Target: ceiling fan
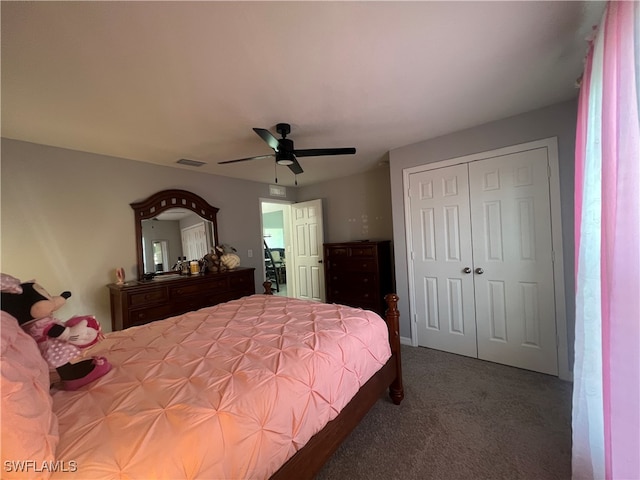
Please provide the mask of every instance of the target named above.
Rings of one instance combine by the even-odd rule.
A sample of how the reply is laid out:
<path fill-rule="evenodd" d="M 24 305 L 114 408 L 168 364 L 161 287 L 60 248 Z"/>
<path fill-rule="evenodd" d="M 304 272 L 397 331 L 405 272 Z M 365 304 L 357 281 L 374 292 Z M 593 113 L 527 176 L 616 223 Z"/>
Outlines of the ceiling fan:
<path fill-rule="evenodd" d="M 219 164 L 225 164 L 252 160 L 271 157 L 275 157 L 276 164 L 288 166 L 291 171 L 295 174 L 304 173 L 296 157 L 324 156 L 331 155 L 339 155 L 356 154 L 356 149 L 352 147 L 344 148 L 304 149 L 295 149 L 293 141 L 285 137 L 292 131 L 290 125 L 286 123 L 278 123 L 275 130 L 283 137 L 278 139 L 271 134 L 268 130 L 260 128 L 252 128 L 274 151 L 274 154 L 263 155 L 219 162 Z"/>

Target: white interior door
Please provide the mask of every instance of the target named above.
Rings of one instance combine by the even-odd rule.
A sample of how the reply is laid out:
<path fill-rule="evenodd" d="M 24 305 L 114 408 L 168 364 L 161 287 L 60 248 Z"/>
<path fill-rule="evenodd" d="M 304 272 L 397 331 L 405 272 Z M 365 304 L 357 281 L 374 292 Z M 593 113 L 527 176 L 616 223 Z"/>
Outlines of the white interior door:
<path fill-rule="evenodd" d="M 552 245 L 547 150 L 541 148 L 469 163 L 469 168 L 474 267 L 476 316 L 478 335 L 478 358 L 554 375 L 558 374 Z"/>
<path fill-rule="evenodd" d="M 412 253 L 418 340 L 419 345 L 477 358 L 475 312 L 473 303 L 474 291 L 472 270 L 473 266 L 467 164 L 421 172 L 410 175 L 410 195 Z"/>
<path fill-rule="evenodd" d="M 445 167 L 419 171 L 409 175 L 410 252 L 412 268 L 413 304 L 419 345 L 550 374 L 558 375 L 558 353 L 556 329 L 556 311 L 549 183 L 548 149 L 537 148 Z"/>
<path fill-rule="evenodd" d="M 293 204 L 291 206 L 293 236 L 292 241 L 294 270 L 293 274 L 294 292 L 295 297 L 325 302 L 326 297 L 325 290 L 323 255 L 323 245 L 324 241 L 323 226 L 322 201 L 319 199 L 310 201 Z"/>

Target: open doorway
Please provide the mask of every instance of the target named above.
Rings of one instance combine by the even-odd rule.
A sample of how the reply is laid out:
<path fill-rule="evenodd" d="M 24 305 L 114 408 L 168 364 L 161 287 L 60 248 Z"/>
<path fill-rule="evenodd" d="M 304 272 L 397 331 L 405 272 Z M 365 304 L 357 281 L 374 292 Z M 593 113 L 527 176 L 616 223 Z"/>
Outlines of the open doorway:
<path fill-rule="evenodd" d="M 324 231 L 323 224 L 322 199 L 317 199 L 293 204 L 271 200 L 261 199 L 260 202 L 264 257 L 264 278 L 268 278 L 272 283 L 272 290 L 278 295 L 324 302 L 326 300 L 323 257 Z"/>
<path fill-rule="evenodd" d="M 261 200 L 261 215 L 263 240 L 264 278 L 272 282 L 272 289 L 275 295 L 288 296 L 295 296 L 292 282 L 287 282 L 288 275 L 287 268 L 287 259 L 291 254 L 290 209 L 290 204 L 286 202 L 280 202 L 272 200 Z"/>

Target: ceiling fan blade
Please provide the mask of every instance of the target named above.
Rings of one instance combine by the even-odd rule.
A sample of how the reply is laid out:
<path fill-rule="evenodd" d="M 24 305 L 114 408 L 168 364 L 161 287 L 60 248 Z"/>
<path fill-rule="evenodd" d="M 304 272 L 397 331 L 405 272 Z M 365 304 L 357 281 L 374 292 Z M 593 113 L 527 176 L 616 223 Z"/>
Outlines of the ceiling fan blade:
<path fill-rule="evenodd" d="M 260 128 L 252 128 L 274 151 L 278 152 L 279 147 L 279 143 L 278 139 L 271 134 L 268 130 Z"/>
<path fill-rule="evenodd" d="M 347 155 L 356 153 L 356 149 L 352 147 L 347 148 L 339 148 L 317 149 L 296 149 L 293 153 L 298 157 L 322 156 L 331 155 Z"/>
<path fill-rule="evenodd" d="M 303 169 L 302 168 L 295 157 L 293 159 L 294 164 L 293 162 L 290 166 L 289 164 L 288 167 L 294 174 L 299 174 L 303 173 Z"/>
<path fill-rule="evenodd" d="M 275 156 L 273 155 L 275 154 L 272 154 L 268 155 L 263 155 L 257 156 L 238 159 L 219 162 L 217 163 L 220 164 L 226 164 L 239 162 L 252 160 L 266 158 Z"/>

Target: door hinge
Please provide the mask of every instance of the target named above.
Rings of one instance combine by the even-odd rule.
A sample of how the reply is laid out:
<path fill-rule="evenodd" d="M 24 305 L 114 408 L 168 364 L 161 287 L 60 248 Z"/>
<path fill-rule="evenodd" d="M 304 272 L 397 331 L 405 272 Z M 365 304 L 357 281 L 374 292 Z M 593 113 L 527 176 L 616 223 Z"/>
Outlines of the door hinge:
<path fill-rule="evenodd" d="M 550 165 L 547 165 L 548 178 L 550 179 L 551 177 L 551 169 Z"/>

